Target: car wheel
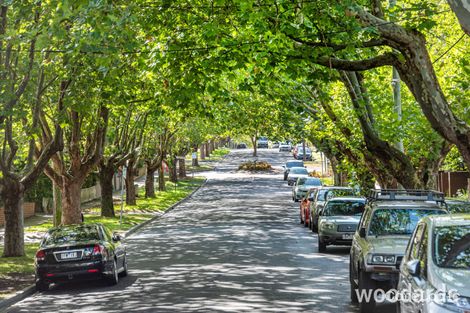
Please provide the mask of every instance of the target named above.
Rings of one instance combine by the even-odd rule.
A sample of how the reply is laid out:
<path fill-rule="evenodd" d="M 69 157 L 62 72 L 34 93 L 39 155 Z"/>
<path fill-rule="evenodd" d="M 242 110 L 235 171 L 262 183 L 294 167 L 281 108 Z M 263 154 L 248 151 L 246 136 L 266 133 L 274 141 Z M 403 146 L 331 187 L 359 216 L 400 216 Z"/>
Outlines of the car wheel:
<path fill-rule="evenodd" d="M 41 280 L 37 280 L 35 284 L 37 291 L 43 292 L 41 291 L 47 291 L 49 288 L 49 283 L 47 283 Z"/>
<path fill-rule="evenodd" d="M 326 243 L 323 242 L 320 238 L 320 236 L 318 236 L 318 251 L 319 253 L 323 253 L 326 252 L 326 245 L 327 247 Z"/>
<path fill-rule="evenodd" d="M 312 219 L 310 216 L 309 221 L 309 228 L 310 228 L 313 233 L 314 231 Z"/>
<path fill-rule="evenodd" d="M 120 274 L 121 277 L 126 277 L 128 274 L 128 267 L 127 258 L 128 257 L 124 256 L 123 265 L 123 269 L 121 273 Z"/>
<path fill-rule="evenodd" d="M 395 304 L 395 312 L 397 313 L 401 313 L 401 308 L 400 301 L 397 301 Z"/>
<path fill-rule="evenodd" d="M 304 216 L 304 226 L 307 227 L 309 226 L 309 222 Z"/>
<path fill-rule="evenodd" d="M 356 291 L 357 288 L 358 290 L 358 287 L 355 282 L 352 276 L 353 271 L 352 270 L 352 263 L 350 259 L 349 271 L 350 289 L 350 299 L 352 303 L 356 304 L 358 303 L 358 299 Z"/>
<path fill-rule="evenodd" d="M 117 266 L 116 260 L 114 260 L 113 263 L 112 273 L 108 278 L 108 283 L 111 285 L 116 285 L 118 283 L 119 279 L 118 271 Z"/>
<path fill-rule="evenodd" d="M 372 289 L 372 294 L 375 289 L 375 281 L 371 279 L 370 274 L 366 273 L 368 272 L 361 271 L 359 273 L 359 288 L 358 286 L 359 292 L 365 292 L 366 296 L 370 289 L 371 291 Z M 360 312 L 363 313 L 373 313 L 375 310 L 376 304 L 373 296 L 371 296 L 369 300 L 370 301 L 364 301 L 367 299 L 361 299 L 364 300 L 360 302 Z"/>

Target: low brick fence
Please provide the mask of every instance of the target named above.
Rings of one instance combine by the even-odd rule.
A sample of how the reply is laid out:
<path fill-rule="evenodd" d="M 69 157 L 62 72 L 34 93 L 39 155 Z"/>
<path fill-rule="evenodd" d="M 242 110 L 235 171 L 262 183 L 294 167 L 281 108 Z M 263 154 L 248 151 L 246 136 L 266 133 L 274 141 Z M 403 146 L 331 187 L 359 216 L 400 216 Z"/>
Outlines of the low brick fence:
<path fill-rule="evenodd" d="M 26 203 L 23 203 L 23 208 L 24 218 L 28 218 L 29 217 L 34 216 L 35 212 L 35 203 L 28 202 L 24 202 Z M 0 209 L 0 225 L 4 225 L 5 221 L 4 209 L 2 206 Z"/>

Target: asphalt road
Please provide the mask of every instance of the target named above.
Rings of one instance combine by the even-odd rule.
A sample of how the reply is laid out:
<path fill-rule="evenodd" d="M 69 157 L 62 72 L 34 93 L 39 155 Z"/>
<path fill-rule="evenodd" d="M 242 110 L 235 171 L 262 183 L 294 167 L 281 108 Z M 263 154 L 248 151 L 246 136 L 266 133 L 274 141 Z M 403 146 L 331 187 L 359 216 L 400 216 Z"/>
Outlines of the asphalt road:
<path fill-rule="evenodd" d="M 280 170 L 276 173 L 255 175 L 237 172 L 238 164 L 246 159 L 251 159 L 249 150 L 234 151 L 210 178 L 205 187 L 201 189 L 189 200 L 127 239 L 130 273 L 128 277 L 121 279 L 117 286 L 110 287 L 101 282 L 79 283 L 55 286 L 49 291 L 36 294 L 10 308 L 9 312 L 358 312 L 349 302 L 348 261 L 349 247 L 328 247 L 328 252 L 324 254 L 316 253 L 317 238 L 298 222 L 298 204 L 291 201 L 291 190 L 283 180 Z M 266 160 L 279 168 L 291 155 L 271 150 L 260 150 L 260 160 Z M 387 312 L 391 308 L 381 308 L 379 312 Z"/>

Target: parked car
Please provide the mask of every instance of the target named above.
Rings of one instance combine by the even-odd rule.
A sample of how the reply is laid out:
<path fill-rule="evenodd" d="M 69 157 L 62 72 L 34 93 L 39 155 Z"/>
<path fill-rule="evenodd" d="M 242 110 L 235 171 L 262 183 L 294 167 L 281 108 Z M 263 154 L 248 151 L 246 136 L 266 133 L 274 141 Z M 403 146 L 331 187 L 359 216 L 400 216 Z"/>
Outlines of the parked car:
<path fill-rule="evenodd" d="M 266 137 L 259 137 L 257 141 L 257 147 L 260 148 L 268 148 L 268 138 Z"/>
<path fill-rule="evenodd" d="M 39 249 L 36 253 L 35 260 L 36 288 L 41 291 L 48 289 L 51 283 L 56 283 L 86 279 L 105 279 L 112 285 L 117 284 L 119 279 L 118 275 L 126 276 L 128 271 L 126 255 L 126 248 L 121 242 L 119 235 L 113 234 L 103 225 L 98 223 L 90 224 L 70 225 L 57 227 L 50 229 L 40 243 Z"/>
<path fill-rule="evenodd" d="M 279 148 L 279 152 L 281 152 L 285 151 L 290 152 L 292 149 L 292 147 L 290 143 L 286 142 L 282 142 L 281 144 L 280 142 Z"/>
<path fill-rule="evenodd" d="M 309 223 L 310 223 L 311 219 L 310 218 L 310 208 L 311 204 L 313 201 L 316 193 L 319 187 L 318 185 L 318 187 L 314 187 L 309 189 L 305 197 L 303 197 L 300 203 L 300 222 L 304 224 L 305 227 L 311 227 Z"/>
<path fill-rule="evenodd" d="M 322 186 L 322 183 L 320 179 L 315 177 L 299 177 L 296 182 L 292 189 L 292 197 L 293 201 L 297 202 L 303 198 L 306 194 L 309 189 Z"/>
<path fill-rule="evenodd" d="M 402 295 L 410 291 L 414 295 L 425 294 L 429 291 L 446 293 L 453 289 L 457 293 L 455 299 L 437 299 L 420 302 L 416 301 L 397 301 L 397 312 L 410 313 L 426 313 L 437 312 L 441 313 L 462 312 L 470 312 L 470 214 L 461 214 L 459 215 L 437 216 L 424 217 L 418 224 L 409 242 L 401 265 L 398 286 L 398 290 Z"/>
<path fill-rule="evenodd" d="M 247 149 L 247 144 L 245 143 L 238 143 L 236 147 L 238 149 Z"/>
<path fill-rule="evenodd" d="M 287 180 L 287 177 L 291 168 L 296 167 L 304 167 L 304 165 L 303 161 L 291 160 L 292 161 L 287 161 L 285 165 L 283 165 L 284 173 L 283 172 L 284 180 Z"/>
<path fill-rule="evenodd" d="M 410 190 L 373 190 L 369 196 L 368 201 L 357 230 L 354 234 L 350 254 L 350 291 L 351 301 L 355 303 L 359 302 L 356 291 L 361 292 L 374 291 L 379 288 L 386 291 L 397 287 L 399 267 L 409 240 L 420 219 L 430 215 L 448 213 L 444 200 L 444 195 L 438 192 Z M 363 299 L 360 303 L 360 313 L 374 312 L 376 304 L 373 296 L 368 301 Z"/>
<path fill-rule="evenodd" d="M 318 227 L 318 252 L 325 252 L 328 245 L 351 245 L 353 236 L 358 224 L 364 210 L 366 199 L 361 197 L 339 197 L 337 198 L 333 198 L 327 201 L 324 208 L 319 216 Z"/>
<path fill-rule="evenodd" d="M 304 167 L 293 167 L 291 168 L 290 169 L 287 178 L 288 185 L 290 186 L 294 185 L 298 178 L 308 178 L 309 176 L 308 170 Z"/>
<path fill-rule="evenodd" d="M 334 197 L 351 196 L 356 195 L 353 189 L 348 187 L 332 186 L 325 186 L 318 189 L 318 191 L 315 195 L 313 202 L 311 201 L 309 219 L 310 217 L 309 225 L 310 229 L 314 232 L 318 232 L 318 218 L 319 214 L 323 208 L 327 200 Z"/>
<path fill-rule="evenodd" d="M 275 149 L 279 148 L 280 144 L 277 140 L 276 142 L 273 142 L 271 147 L 274 149 Z"/>
<path fill-rule="evenodd" d="M 453 200 L 446 200 L 446 203 L 448 207 L 449 212 L 452 213 L 470 213 L 470 203 L 469 201 Z"/>
<path fill-rule="evenodd" d="M 310 148 L 306 147 L 304 151 L 303 147 L 299 147 L 296 153 L 295 158 L 299 160 L 303 160 L 305 154 L 305 160 L 313 161 L 312 160 L 312 152 Z"/>

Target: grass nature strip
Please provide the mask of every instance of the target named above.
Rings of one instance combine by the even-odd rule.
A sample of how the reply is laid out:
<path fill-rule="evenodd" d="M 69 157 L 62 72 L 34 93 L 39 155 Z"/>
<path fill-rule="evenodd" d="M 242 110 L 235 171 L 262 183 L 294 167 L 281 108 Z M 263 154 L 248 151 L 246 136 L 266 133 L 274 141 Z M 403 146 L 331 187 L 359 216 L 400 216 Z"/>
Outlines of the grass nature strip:
<path fill-rule="evenodd" d="M 116 216 L 111 218 L 103 217 L 99 216 L 99 208 L 93 208 L 86 211 L 89 212 L 84 215 L 85 223 L 93 223 L 98 222 L 103 224 L 114 232 L 124 232 L 137 225 L 153 217 L 156 213 L 165 211 L 168 208 L 189 195 L 194 190 L 203 184 L 206 179 L 201 176 L 178 181 L 176 188 L 174 183 L 168 182 L 166 191 L 156 193 L 156 198 L 145 198 L 142 196 L 137 199 L 137 205 L 133 206 L 125 205 L 123 212 L 123 221 L 121 226 L 119 214 L 120 210 L 120 205 L 115 205 Z M 0 300 L 28 286 L 34 282 L 34 256 L 39 246 L 38 242 L 33 244 L 25 244 L 25 256 L 21 257 L 0 258 Z M 48 221 L 38 225 L 30 226 L 25 228 L 25 232 L 45 232 L 52 227 L 52 221 Z M 0 245 L 0 254 L 4 251 Z"/>

